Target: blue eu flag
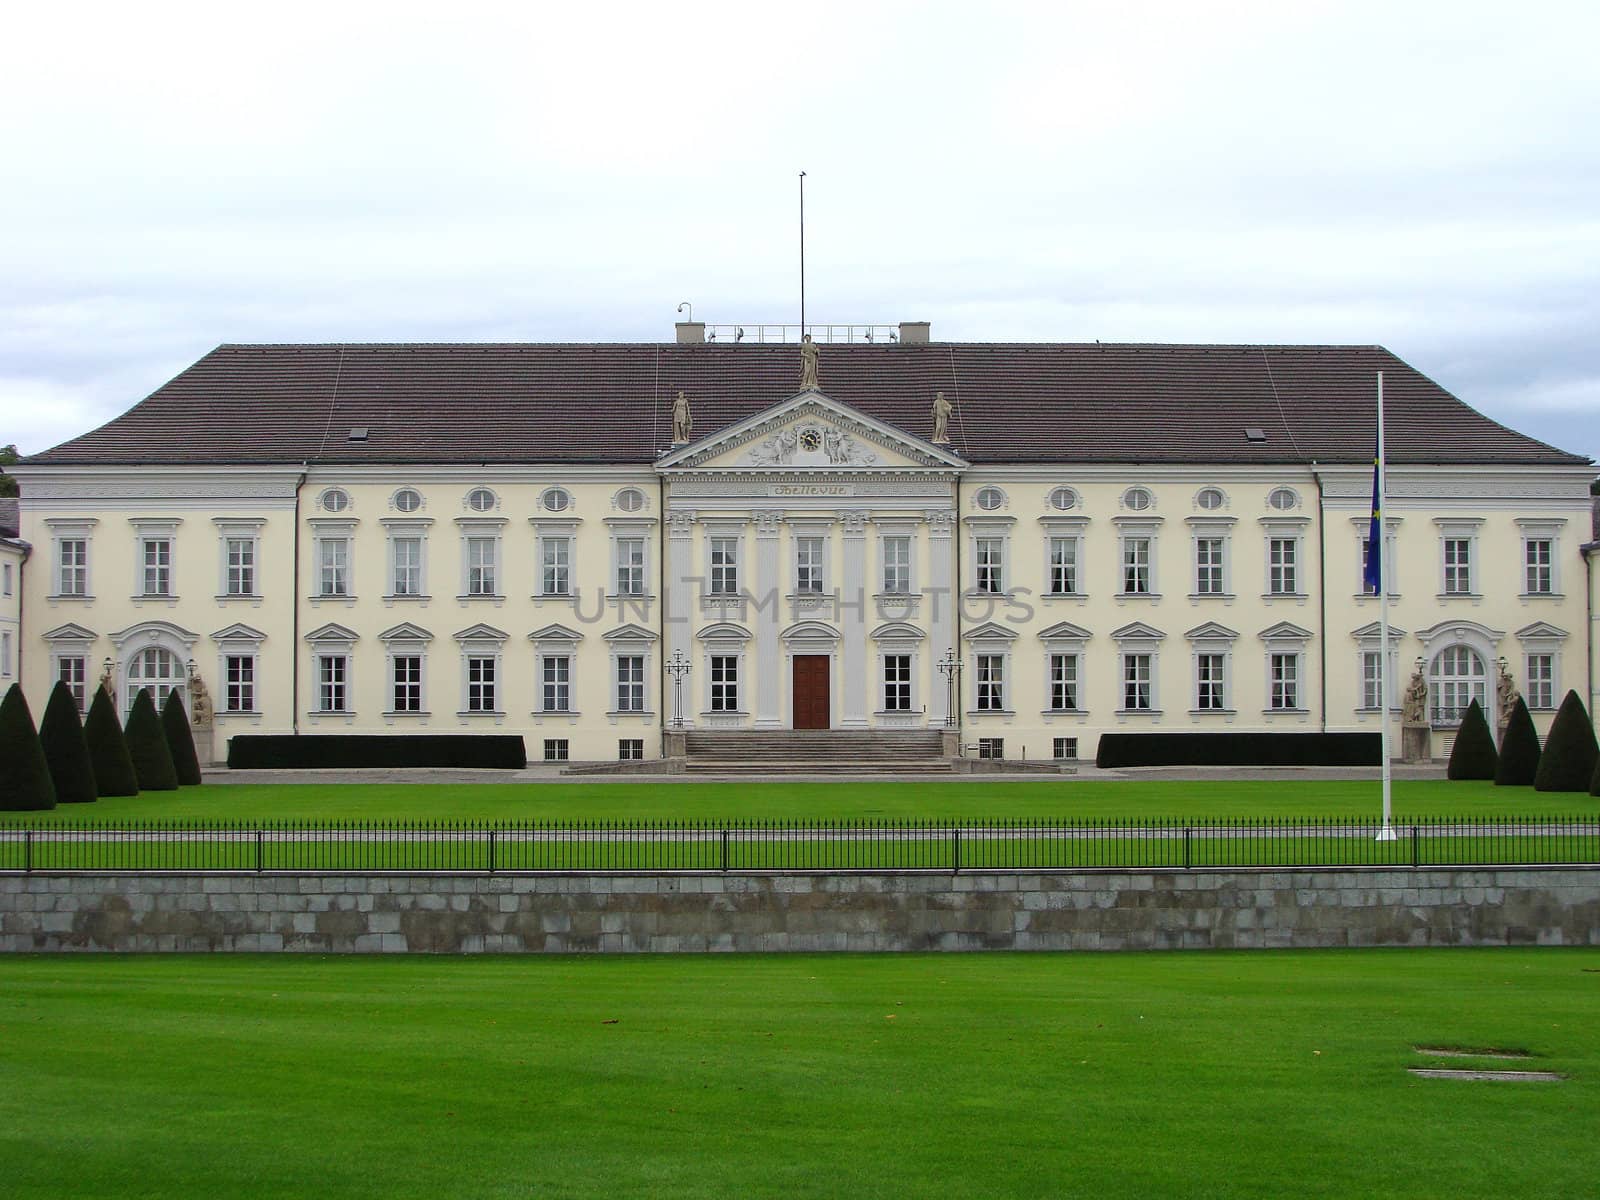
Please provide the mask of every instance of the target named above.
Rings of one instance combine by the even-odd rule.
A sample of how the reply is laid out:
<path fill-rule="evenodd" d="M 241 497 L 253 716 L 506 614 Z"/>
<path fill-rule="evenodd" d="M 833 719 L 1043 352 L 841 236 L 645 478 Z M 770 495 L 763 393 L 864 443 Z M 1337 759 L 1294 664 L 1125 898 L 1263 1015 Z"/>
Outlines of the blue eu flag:
<path fill-rule="evenodd" d="M 1379 463 L 1378 457 L 1375 452 L 1372 491 L 1371 514 L 1363 576 L 1365 586 L 1370 593 L 1377 594 L 1384 585 L 1382 577 L 1383 542 Z"/>

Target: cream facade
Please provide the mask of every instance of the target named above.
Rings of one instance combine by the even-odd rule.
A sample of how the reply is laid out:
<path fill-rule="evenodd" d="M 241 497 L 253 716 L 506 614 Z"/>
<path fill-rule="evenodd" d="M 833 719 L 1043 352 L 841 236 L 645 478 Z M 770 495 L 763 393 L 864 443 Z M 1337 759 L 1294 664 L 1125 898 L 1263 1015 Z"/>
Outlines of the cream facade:
<path fill-rule="evenodd" d="M 83 697 L 104 677 L 126 709 L 140 688 L 196 687 L 214 712 L 212 758 L 235 733 L 521 733 L 532 761 L 660 758 L 668 729 L 956 728 L 966 752 L 1029 760 L 1091 758 L 1105 732 L 1375 731 L 1387 712 L 1398 734 L 1401 695 L 1415 675 L 1425 682 L 1433 754 L 1445 754 L 1462 707 L 1477 697 L 1494 721 L 1513 687 L 1527 698 L 1542 733 L 1569 687 L 1593 701 L 1589 466 L 1397 466 L 1389 472 L 1390 697 L 1377 695 L 1378 601 L 1361 587 L 1371 467 L 1268 464 L 980 464 L 812 389 L 639 464 L 415 465 L 380 463 L 184 467 L 24 464 L 21 535 L 35 550 L 15 589 L 28 623 L 15 634 L 29 701 L 40 707 L 58 677 Z"/>

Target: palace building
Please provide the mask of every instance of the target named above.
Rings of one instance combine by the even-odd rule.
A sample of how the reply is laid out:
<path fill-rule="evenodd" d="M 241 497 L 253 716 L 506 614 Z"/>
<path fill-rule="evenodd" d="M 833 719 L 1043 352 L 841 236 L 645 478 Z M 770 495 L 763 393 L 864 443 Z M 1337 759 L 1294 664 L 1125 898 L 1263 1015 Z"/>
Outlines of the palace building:
<path fill-rule="evenodd" d="M 665 344 L 222 345 L 113 422 L 21 463 L 20 540 L 33 548 L 17 571 L 16 667 L 37 712 L 58 678 L 84 699 L 104 679 L 126 708 L 138 690 L 196 686 L 217 760 L 237 733 L 521 733 L 531 758 L 595 762 L 658 758 L 677 747 L 672 730 L 955 730 L 948 747 L 1012 760 L 1091 759 L 1104 732 L 1370 732 L 1424 686 L 1435 756 L 1474 697 L 1495 721 L 1513 689 L 1525 696 L 1543 732 L 1568 687 L 1594 705 L 1591 462 L 1497 425 L 1381 347 L 942 343 L 922 324 L 742 336 L 687 323 Z M 1363 589 L 1379 372 L 1385 387 L 1391 639 L 1380 646 L 1378 597 Z M 1392 695 L 1379 695 L 1379 656 L 1388 653 Z"/>

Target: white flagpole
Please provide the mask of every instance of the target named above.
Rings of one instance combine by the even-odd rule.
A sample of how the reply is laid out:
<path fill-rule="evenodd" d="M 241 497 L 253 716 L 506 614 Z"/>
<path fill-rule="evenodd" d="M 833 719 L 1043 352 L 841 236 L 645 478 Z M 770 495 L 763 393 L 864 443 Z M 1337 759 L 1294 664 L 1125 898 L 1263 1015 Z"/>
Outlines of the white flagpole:
<path fill-rule="evenodd" d="M 1379 555 L 1377 571 L 1380 595 L 1380 631 L 1379 676 L 1381 727 L 1382 826 L 1375 840 L 1392 842 L 1397 836 L 1392 824 L 1391 710 L 1389 595 L 1390 585 L 1386 555 L 1387 531 L 1386 466 L 1383 405 L 1383 375 L 1381 371 L 1377 374 L 1377 456 L 1376 469 L 1378 488 L 1378 539 L 1373 551 Z"/>

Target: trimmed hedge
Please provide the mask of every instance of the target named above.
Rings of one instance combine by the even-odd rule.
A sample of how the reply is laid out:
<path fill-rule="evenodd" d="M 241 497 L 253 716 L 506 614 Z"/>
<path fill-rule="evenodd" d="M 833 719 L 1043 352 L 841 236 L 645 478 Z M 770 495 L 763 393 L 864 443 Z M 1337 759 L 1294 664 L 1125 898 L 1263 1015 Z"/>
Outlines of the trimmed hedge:
<path fill-rule="evenodd" d="M 185 786 L 201 785 L 202 776 L 188 715 L 178 690 L 174 688 L 169 694 L 161 712 L 161 719 L 165 737 L 174 766 L 178 783 Z"/>
<path fill-rule="evenodd" d="M 1575 691 L 1569 691 L 1561 704 L 1546 741 L 1533 784 L 1537 791 L 1589 792 L 1600 754 L 1591 718 Z"/>
<path fill-rule="evenodd" d="M 1455 738 L 1447 767 L 1447 778 L 1451 780 L 1491 780 L 1495 778 L 1498 765 L 1498 756 L 1492 735 L 1479 702 L 1473 698 L 1463 717 Z"/>
<path fill-rule="evenodd" d="M 136 796 L 139 791 L 138 779 L 123 730 L 110 695 L 102 688 L 97 688 L 85 724 L 85 739 L 88 747 L 99 797 Z"/>
<path fill-rule="evenodd" d="M 40 740 L 20 685 L 13 683 L 0 702 L 0 811 L 36 811 L 54 808 L 56 804 L 55 789 Z"/>
<path fill-rule="evenodd" d="M 432 767 L 521 769 L 528 764 L 521 735 L 240 735 L 229 739 L 228 766 L 232 769 L 298 769 L 321 768 L 366 769 Z"/>
<path fill-rule="evenodd" d="M 1247 733 L 1166 733 L 1102 734 L 1097 748 L 1096 765 L 1103 768 L 1184 765 L 1229 766 L 1380 766 L 1381 735 L 1377 733 Z"/>
<path fill-rule="evenodd" d="M 179 787 L 177 774 L 167 742 L 164 730 L 149 688 L 143 688 L 138 693 L 129 716 L 126 731 L 128 748 L 138 778 L 140 790 L 175 790 Z"/>
<path fill-rule="evenodd" d="M 1501 746 L 1495 782 L 1499 786 L 1531 786 L 1534 782 L 1541 755 L 1541 749 L 1536 729 L 1525 701 L 1519 696 L 1513 708 Z"/>
<path fill-rule="evenodd" d="M 90 803 L 99 799 L 94 770 L 77 707 L 71 691 L 65 683 L 58 681 L 53 689 L 40 725 L 40 740 L 55 788 L 58 803 Z"/>

